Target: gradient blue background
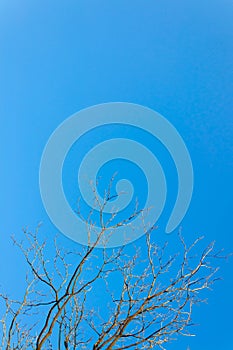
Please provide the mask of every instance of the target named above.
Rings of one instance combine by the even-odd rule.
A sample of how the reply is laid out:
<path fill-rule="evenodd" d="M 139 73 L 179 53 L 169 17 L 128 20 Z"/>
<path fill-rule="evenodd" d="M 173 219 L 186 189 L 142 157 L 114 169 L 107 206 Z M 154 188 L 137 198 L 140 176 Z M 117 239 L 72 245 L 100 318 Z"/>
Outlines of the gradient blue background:
<path fill-rule="evenodd" d="M 233 142 L 232 101 L 233 5 L 230 0 L 195 1 L 153 0 L 144 1 L 106 0 L 35 1 L 0 0 L 0 116 L 1 120 L 0 135 L 1 148 L 0 197 L 0 241 L 1 247 L 0 270 L 0 285 L 14 294 L 22 292 L 25 265 L 21 255 L 12 245 L 10 239 L 11 234 L 21 237 L 20 229 L 27 225 L 32 229 L 43 220 L 42 234 L 52 239 L 57 231 L 49 220 L 41 202 L 38 183 L 38 172 L 41 153 L 50 134 L 66 118 L 80 109 L 99 103 L 114 101 L 125 101 L 145 105 L 163 114 L 177 129 L 183 137 L 192 157 L 195 175 L 195 187 L 191 206 L 182 224 L 184 236 L 191 240 L 204 233 L 207 242 L 215 239 L 219 248 L 224 247 L 228 251 L 233 251 L 232 224 L 232 188 Z M 191 350 L 208 349 L 215 350 L 233 348 L 232 331 L 233 300 L 232 295 L 232 260 L 228 263 L 220 263 L 223 282 L 216 284 L 213 292 L 209 294 L 208 304 L 197 307 L 194 313 L 194 321 L 201 324 L 196 330 L 196 338 L 179 338 L 179 342 L 169 345 L 168 349 L 186 349 L 189 344 Z M 61 236 L 62 245 L 73 248 L 74 243 Z M 178 185 L 169 177 L 170 188 Z"/>

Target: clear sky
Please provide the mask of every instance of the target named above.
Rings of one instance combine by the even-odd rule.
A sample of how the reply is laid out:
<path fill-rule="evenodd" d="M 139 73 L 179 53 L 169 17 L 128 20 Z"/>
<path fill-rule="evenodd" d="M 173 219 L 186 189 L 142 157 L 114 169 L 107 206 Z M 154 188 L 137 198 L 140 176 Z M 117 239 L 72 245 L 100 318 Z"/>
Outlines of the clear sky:
<path fill-rule="evenodd" d="M 0 200 L 0 242 L 1 246 L 0 271 L 0 284 L 11 292 L 15 292 L 15 284 L 19 293 L 25 270 L 22 258 L 11 244 L 10 237 L 12 233 L 21 238 L 21 228 L 28 225 L 32 229 L 42 220 L 42 232 L 50 241 L 57 231 L 48 218 L 40 197 L 38 176 L 41 154 L 49 136 L 59 124 L 72 114 L 84 108 L 104 102 L 119 101 L 136 103 L 152 108 L 166 117 L 176 128 L 183 137 L 191 155 L 195 177 L 193 198 L 189 210 L 182 223 L 184 235 L 189 241 L 204 233 L 207 243 L 215 239 L 218 247 L 233 252 L 232 223 L 233 132 L 232 103 L 233 5 L 230 0 L 195 1 L 153 0 L 106 0 L 34 1 L 0 0 L 0 139 L 1 145 Z M 209 294 L 209 303 L 198 307 L 194 313 L 194 322 L 201 324 L 196 330 L 197 337 L 181 339 L 167 349 L 186 349 L 188 344 L 191 350 L 214 349 L 233 349 L 232 330 L 233 299 L 232 294 L 232 262 L 221 264 L 223 281 L 215 285 L 214 291 Z M 175 195 L 176 179 L 170 173 L 165 156 L 158 146 L 158 157 L 167 172 L 169 208 Z M 62 244 L 71 248 L 78 245 L 61 235 Z M 167 220 L 166 210 L 159 222 L 161 233 Z M 66 169 L 67 197 L 71 188 Z M 149 144 L 149 139 L 142 135 L 141 139 Z M 139 188 L 139 193 L 143 199 L 144 191 Z M 113 135 L 116 131 L 110 131 L 106 134 Z"/>

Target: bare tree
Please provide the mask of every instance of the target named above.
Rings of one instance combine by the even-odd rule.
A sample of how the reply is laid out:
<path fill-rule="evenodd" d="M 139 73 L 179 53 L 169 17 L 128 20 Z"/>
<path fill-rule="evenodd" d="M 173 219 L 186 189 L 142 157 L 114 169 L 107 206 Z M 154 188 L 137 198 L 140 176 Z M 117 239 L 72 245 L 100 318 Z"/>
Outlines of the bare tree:
<path fill-rule="evenodd" d="M 95 350 L 106 349 L 165 349 L 166 343 L 172 341 L 176 335 L 192 336 L 192 310 L 194 305 L 203 301 L 202 291 L 212 287 L 217 269 L 212 266 L 211 259 L 219 257 L 221 253 L 214 253 L 214 243 L 209 244 L 198 256 L 196 248 L 202 238 L 199 238 L 188 247 L 180 233 L 178 240 L 180 247 L 177 254 L 169 256 L 167 244 L 159 248 L 153 237 L 156 227 L 145 228 L 144 245 L 140 247 L 136 244 L 113 249 L 106 248 L 98 249 L 98 243 L 108 228 L 103 219 L 104 206 L 111 197 L 107 192 L 104 204 L 100 206 L 101 230 L 94 243 L 77 251 L 67 252 L 54 239 L 54 250 L 47 259 L 46 241 L 41 242 L 38 229 L 34 233 L 27 230 L 23 231 L 27 240 L 20 242 L 12 238 L 24 255 L 29 271 L 26 277 L 26 289 L 21 301 L 13 300 L 6 294 L 2 293 L 1 298 L 5 305 L 5 311 L 1 320 L 1 330 L 0 349 L 12 350 L 17 349 L 66 349 L 91 349 Z M 136 211 L 128 219 L 110 227 L 114 229 L 125 224 L 138 212 Z"/>

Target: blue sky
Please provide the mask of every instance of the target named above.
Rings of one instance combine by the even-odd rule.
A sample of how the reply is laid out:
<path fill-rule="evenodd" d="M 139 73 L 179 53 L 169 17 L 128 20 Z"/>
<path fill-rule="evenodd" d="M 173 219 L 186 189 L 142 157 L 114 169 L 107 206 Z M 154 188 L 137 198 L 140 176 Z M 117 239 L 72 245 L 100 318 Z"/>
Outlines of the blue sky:
<path fill-rule="evenodd" d="M 38 222 L 43 221 L 42 233 L 51 239 L 57 231 L 48 218 L 41 201 L 38 182 L 38 174 L 41 154 L 49 136 L 59 124 L 72 114 L 84 108 L 104 102 L 121 101 L 136 103 L 152 108 L 166 117 L 177 129 L 182 136 L 189 150 L 193 163 L 195 179 L 193 198 L 189 210 L 182 223 L 184 234 L 189 241 L 204 233 L 207 242 L 217 240 L 217 247 L 232 251 L 233 246 L 232 229 L 232 185 L 233 145 L 232 98 L 232 20 L 233 4 L 228 0 L 196 1 L 151 1 L 126 0 L 110 1 L 43 1 L 38 2 L 2 0 L 0 6 L 0 105 L 1 179 L 0 183 L 1 203 L 0 238 L 1 250 L 0 271 L 1 285 L 13 292 L 17 283 L 19 291 L 25 269 L 22 258 L 11 244 L 9 236 L 13 233 L 19 237 L 21 228 L 27 226 L 34 228 Z M 231 337 L 232 287 L 232 262 L 222 264 L 221 274 L 224 280 L 216 285 L 213 292 L 209 294 L 209 303 L 197 308 L 194 314 L 196 323 L 202 324 L 196 330 L 197 338 L 181 339 L 168 349 L 186 349 L 189 343 L 191 350 L 208 349 L 230 349 L 233 345 Z M 169 191 L 168 209 L 174 195 L 176 183 L 173 176 L 167 171 Z M 158 148 L 160 162 L 164 163 L 165 171 L 170 169 L 163 151 Z M 72 247 L 74 243 L 61 235 L 60 239 L 65 246 Z M 166 210 L 159 223 L 162 231 L 167 218 Z"/>

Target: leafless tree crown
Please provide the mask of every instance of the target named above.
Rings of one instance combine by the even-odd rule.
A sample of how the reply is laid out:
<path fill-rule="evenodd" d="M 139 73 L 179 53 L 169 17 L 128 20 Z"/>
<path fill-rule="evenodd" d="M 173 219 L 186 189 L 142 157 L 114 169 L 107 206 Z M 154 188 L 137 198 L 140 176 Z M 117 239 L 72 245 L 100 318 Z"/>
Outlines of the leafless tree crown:
<path fill-rule="evenodd" d="M 194 305 L 204 300 L 201 291 L 209 289 L 215 280 L 216 268 L 212 267 L 211 259 L 220 256 L 213 251 L 213 242 L 197 255 L 196 247 L 202 238 L 199 238 L 188 247 L 180 234 L 179 236 L 179 254 L 168 256 L 167 244 L 161 247 L 156 244 L 156 234 L 155 227 L 145 231 L 144 238 L 140 240 L 141 248 L 136 244 L 113 249 L 105 248 L 97 249 L 98 242 L 107 229 L 102 216 L 103 206 L 100 210 L 102 229 L 94 244 L 76 251 L 66 252 L 54 239 L 54 251 L 47 256 L 46 241 L 41 243 L 38 230 L 33 233 L 27 230 L 23 231 L 27 240 L 19 242 L 13 238 L 14 242 L 23 253 L 29 269 L 26 279 L 26 288 L 22 300 L 12 300 L 7 294 L 1 293 L 2 302 L 5 306 L 5 311 L 1 318 L 0 349 L 12 350 L 49 349 L 64 350 L 87 349 L 99 350 L 122 349 L 165 349 L 166 344 L 174 339 L 175 335 L 191 336 L 192 310 Z M 127 220 L 123 220 L 120 225 L 126 224 Z M 117 229 L 118 224 L 111 229 Z M 110 198 L 108 194 L 106 201 Z"/>

